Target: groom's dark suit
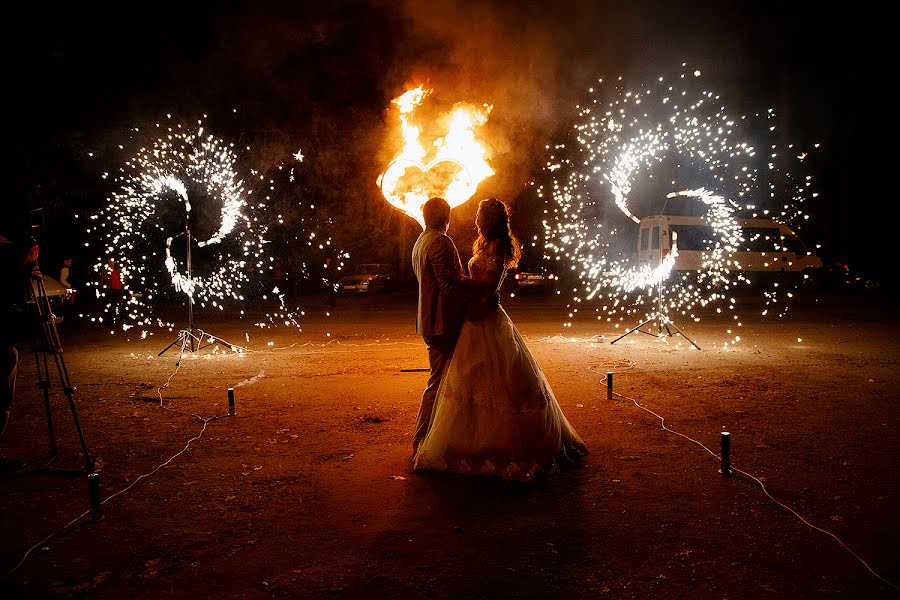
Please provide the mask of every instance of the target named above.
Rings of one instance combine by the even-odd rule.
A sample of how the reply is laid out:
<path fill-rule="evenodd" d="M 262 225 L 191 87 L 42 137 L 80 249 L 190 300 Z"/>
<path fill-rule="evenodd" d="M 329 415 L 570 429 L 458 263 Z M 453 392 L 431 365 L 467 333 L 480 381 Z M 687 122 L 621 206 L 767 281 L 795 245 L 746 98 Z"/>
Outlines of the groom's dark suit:
<path fill-rule="evenodd" d="M 430 376 L 420 406 L 413 443 L 414 451 L 426 434 L 430 424 L 435 399 L 445 367 L 450 359 L 463 322 L 466 302 L 482 300 L 485 295 L 484 289 L 463 274 L 463 270 L 457 250 L 452 240 L 443 231 L 429 228 L 420 235 L 413 248 L 412 257 L 413 268 L 419 283 L 419 299 L 417 313 L 417 331 L 422 334 L 429 352 Z"/>

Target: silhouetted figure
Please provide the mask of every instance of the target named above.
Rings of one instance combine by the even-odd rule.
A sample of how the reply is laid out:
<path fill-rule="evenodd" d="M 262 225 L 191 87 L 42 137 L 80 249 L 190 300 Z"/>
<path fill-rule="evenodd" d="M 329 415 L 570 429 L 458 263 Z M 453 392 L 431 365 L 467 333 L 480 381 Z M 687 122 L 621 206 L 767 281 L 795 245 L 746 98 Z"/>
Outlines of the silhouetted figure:
<path fill-rule="evenodd" d="M 121 267 L 116 264 L 114 259 L 110 258 L 106 266 L 101 273 L 101 283 L 104 287 L 109 301 L 108 309 L 110 314 L 111 321 L 115 322 L 120 316 L 124 319 L 124 301 L 125 297 L 124 280 Z"/>
<path fill-rule="evenodd" d="M 467 303 L 482 302 L 491 294 L 491 290 L 465 276 L 458 252 L 452 240 L 447 234 L 449 226 L 451 209 L 449 203 L 441 198 L 431 198 L 424 204 L 422 210 L 426 227 L 415 243 L 412 254 L 412 264 L 419 283 L 419 300 L 417 312 L 417 332 L 422 335 L 428 350 L 430 375 L 422 397 L 413 440 L 414 454 L 427 435 L 432 418 L 432 411 L 445 369 L 450 360 L 462 325 Z"/>
<path fill-rule="evenodd" d="M 26 314 L 26 305 L 31 295 L 31 279 L 41 277 L 37 264 L 39 245 L 33 238 L 29 238 L 19 245 L 7 244 L 0 246 L 0 316 L 0 443 L 6 428 L 15 396 L 18 359 L 17 343 L 27 336 L 27 319 L 22 316 Z M 0 452 L 0 469 L 4 470 L 18 467 L 22 462 L 9 460 Z"/>

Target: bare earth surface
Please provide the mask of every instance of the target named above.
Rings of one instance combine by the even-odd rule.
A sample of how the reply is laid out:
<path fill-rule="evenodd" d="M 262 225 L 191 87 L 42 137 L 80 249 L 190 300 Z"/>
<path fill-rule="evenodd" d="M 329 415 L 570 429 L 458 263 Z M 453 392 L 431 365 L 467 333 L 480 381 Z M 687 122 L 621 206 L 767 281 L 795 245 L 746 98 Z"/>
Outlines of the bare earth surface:
<path fill-rule="evenodd" d="M 0 572 L 14 568 L 31 545 L 38 545 L 15 571 L 0 581 L 0 597 L 183 598 L 550 598 L 886 598 L 899 596 L 836 542 L 771 501 L 752 479 L 719 475 L 719 461 L 700 446 L 660 428 L 660 421 L 629 399 L 665 417 L 667 425 L 719 452 L 720 431 L 732 432 L 732 464 L 762 479 L 770 492 L 813 524 L 834 533 L 884 578 L 900 583 L 900 523 L 898 322 L 893 298 L 806 296 L 785 319 L 757 318 L 759 306 L 748 306 L 738 347 L 722 351 L 726 319 L 679 324 L 704 350 L 676 347 L 677 340 L 634 334 L 611 346 L 618 329 L 585 318 L 564 329 L 560 311 L 550 299 L 516 299 L 503 303 L 531 346 L 569 419 L 593 452 L 581 467 L 530 486 L 479 478 L 411 474 L 409 465 L 412 430 L 426 374 L 427 355 L 414 330 L 414 304 L 407 298 L 344 299 L 326 316 L 324 306 L 311 307 L 302 329 L 260 330 L 248 322 L 199 313 L 197 325 L 252 350 L 241 356 L 207 347 L 175 368 L 176 352 L 155 356 L 170 341 L 165 334 L 133 342 L 74 322 L 59 326 L 79 414 L 92 453 L 99 458 L 103 517 L 69 523 L 88 508 L 86 478 L 38 474 L 0 478 Z M 18 395 L 3 447 L 6 456 L 25 460 L 25 471 L 40 468 L 48 458 L 47 428 L 31 354 L 22 353 Z M 56 384 L 51 391 L 60 452 L 54 468 L 84 466 L 65 398 Z M 616 399 L 606 400 L 605 372 L 614 371 Z M 237 416 L 227 417 L 227 387 L 235 387 Z M 601 333 L 605 343 L 585 341 Z"/>

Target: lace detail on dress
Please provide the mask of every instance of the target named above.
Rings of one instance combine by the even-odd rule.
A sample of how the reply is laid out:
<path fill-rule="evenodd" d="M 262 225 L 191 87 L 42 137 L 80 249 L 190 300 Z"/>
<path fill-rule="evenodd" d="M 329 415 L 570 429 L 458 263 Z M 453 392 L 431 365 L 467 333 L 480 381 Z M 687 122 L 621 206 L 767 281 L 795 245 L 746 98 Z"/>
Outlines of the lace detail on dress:
<path fill-rule="evenodd" d="M 477 254 L 470 259 L 468 266 L 471 274 L 473 267 L 489 272 L 498 273 L 503 271 L 506 265 L 503 257 L 484 254 Z"/>
<path fill-rule="evenodd" d="M 531 461 L 522 466 L 514 461 L 505 460 L 505 466 L 498 467 L 495 463 L 504 464 L 502 460 L 495 457 L 483 459 L 479 468 L 473 469 L 466 458 L 461 458 L 448 463 L 445 458 L 433 459 L 426 454 L 420 453 L 415 457 L 415 471 L 439 471 L 457 473 L 467 475 L 478 475 L 495 476 L 505 480 L 526 481 L 533 481 L 542 476 L 560 472 L 562 467 L 570 467 L 578 463 L 588 452 L 582 447 L 571 446 L 555 457 L 550 457 L 546 463 Z M 568 455 L 575 454 L 575 460 Z"/>
<path fill-rule="evenodd" d="M 473 279 L 480 280 L 492 280 L 495 275 L 500 274 L 495 290 L 499 290 L 502 285 L 506 275 L 506 262 L 503 257 L 484 254 L 477 254 L 469 260 L 468 265 L 470 275 Z"/>

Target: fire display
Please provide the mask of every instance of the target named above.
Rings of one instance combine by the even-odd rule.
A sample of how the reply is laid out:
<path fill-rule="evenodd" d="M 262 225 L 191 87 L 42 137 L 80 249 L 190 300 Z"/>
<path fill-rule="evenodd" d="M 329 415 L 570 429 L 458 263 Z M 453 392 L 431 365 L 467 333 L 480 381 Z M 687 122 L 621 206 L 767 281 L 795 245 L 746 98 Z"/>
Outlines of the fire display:
<path fill-rule="evenodd" d="M 424 228 L 421 206 L 431 197 L 439 196 L 445 198 L 452 208 L 462 204 L 472 197 L 480 182 L 495 173 L 487 161 L 487 151 L 476 137 L 475 130 L 486 123 L 492 107 L 486 104 L 479 107 L 459 102 L 439 120 L 446 133 L 430 142 L 433 150 L 427 150 L 421 139 L 420 128 L 413 119 L 415 111 L 432 91 L 420 86 L 404 93 L 392 101 L 398 110 L 402 137 L 402 148 L 379 177 L 377 182 L 386 200 L 392 205 L 413 218 Z"/>

